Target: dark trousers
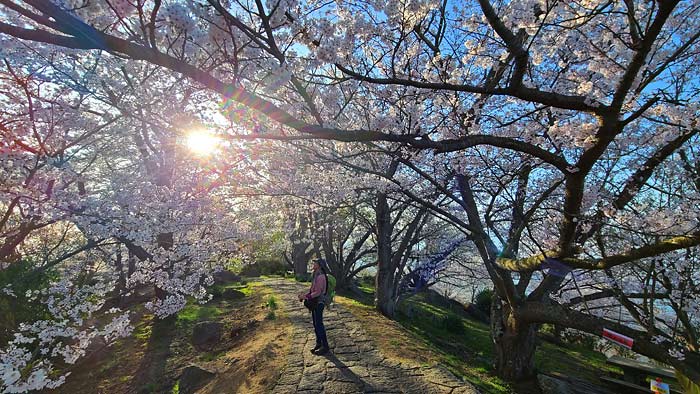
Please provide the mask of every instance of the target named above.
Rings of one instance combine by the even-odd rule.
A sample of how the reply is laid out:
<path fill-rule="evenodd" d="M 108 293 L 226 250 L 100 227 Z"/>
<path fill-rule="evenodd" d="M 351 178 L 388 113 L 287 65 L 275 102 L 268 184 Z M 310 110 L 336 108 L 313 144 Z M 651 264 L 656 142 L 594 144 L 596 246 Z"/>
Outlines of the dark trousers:
<path fill-rule="evenodd" d="M 324 303 L 319 303 L 313 311 L 312 309 L 312 319 L 316 337 L 316 344 L 327 348 L 329 347 L 327 339 L 325 327 L 323 321 L 323 315 Z"/>

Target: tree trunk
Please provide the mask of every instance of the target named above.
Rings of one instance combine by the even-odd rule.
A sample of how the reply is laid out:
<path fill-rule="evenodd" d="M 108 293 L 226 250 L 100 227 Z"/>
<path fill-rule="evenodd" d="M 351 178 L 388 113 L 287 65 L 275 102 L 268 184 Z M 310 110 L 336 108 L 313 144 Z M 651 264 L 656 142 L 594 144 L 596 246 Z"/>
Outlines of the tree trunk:
<path fill-rule="evenodd" d="M 117 248 L 115 262 L 116 269 L 118 273 L 118 279 L 116 285 L 116 293 L 121 299 L 126 292 L 126 281 L 127 277 L 124 267 L 121 249 L 121 245 L 118 245 Z"/>
<path fill-rule="evenodd" d="M 376 214 L 378 263 L 375 286 L 375 307 L 383 314 L 388 317 L 393 318 L 395 311 L 395 301 L 393 295 L 394 270 L 392 258 L 391 233 L 392 233 L 391 215 L 386 194 L 379 193 L 377 199 Z"/>
<path fill-rule="evenodd" d="M 519 381 L 531 379 L 535 376 L 534 356 L 536 348 L 536 341 L 537 325 L 520 322 L 513 313 L 510 306 L 502 302 L 498 296 L 494 293 L 491 315 L 491 333 L 494 344 L 494 367 L 498 376 L 509 381 Z"/>
<path fill-rule="evenodd" d="M 395 313 L 396 301 L 394 295 L 394 278 L 393 271 L 390 266 L 392 261 L 391 256 L 391 251 L 389 248 L 389 258 L 385 260 L 380 256 L 376 278 L 375 293 L 375 306 L 381 313 L 390 318 L 393 318 Z"/>
<path fill-rule="evenodd" d="M 349 290 L 350 286 L 350 281 L 348 280 L 343 276 L 342 275 L 338 276 L 334 275 L 336 278 L 336 291 L 341 290 Z"/>
<path fill-rule="evenodd" d="M 20 245 L 26 238 L 36 227 L 30 224 L 21 224 L 15 235 L 11 236 L 5 238 L 5 242 L 0 247 L 0 262 L 13 262 L 19 260 L 22 256 L 16 251 L 16 247 Z"/>
<path fill-rule="evenodd" d="M 291 258 L 293 265 L 294 273 L 296 277 L 304 278 L 308 276 L 308 265 L 307 254 L 306 250 L 307 250 L 310 244 L 302 242 L 302 243 L 295 244 L 292 248 Z"/>
<path fill-rule="evenodd" d="M 303 215 L 298 215 L 297 220 L 297 227 L 292 235 L 293 243 L 291 253 L 291 258 L 295 276 L 298 278 L 308 278 L 308 267 L 310 255 L 308 250 L 312 243 L 303 240 L 308 230 L 308 219 Z"/>
<path fill-rule="evenodd" d="M 381 297 L 377 297 L 375 300 L 377 310 L 387 317 L 393 319 L 396 311 L 396 302 L 393 297 L 389 296 L 385 296 Z"/>
<path fill-rule="evenodd" d="M 174 236 L 172 232 L 167 233 L 161 233 L 157 235 L 157 243 L 159 247 L 165 250 L 170 250 L 174 245 Z M 167 290 L 161 288 L 154 284 L 155 295 L 158 300 L 164 300 L 168 295 Z M 172 276 L 172 262 L 168 261 L 168 266 L 164 268 L 168 274 L 168 276 Z"/>
<path fill-rule="evenodd" d="M 137 258 L 134 254 L 131 249 L 127 248 L 128 250 L 128 264 L 127 277 L 131 279 L 132 275 L 136 272 L 136 258 Z"/>

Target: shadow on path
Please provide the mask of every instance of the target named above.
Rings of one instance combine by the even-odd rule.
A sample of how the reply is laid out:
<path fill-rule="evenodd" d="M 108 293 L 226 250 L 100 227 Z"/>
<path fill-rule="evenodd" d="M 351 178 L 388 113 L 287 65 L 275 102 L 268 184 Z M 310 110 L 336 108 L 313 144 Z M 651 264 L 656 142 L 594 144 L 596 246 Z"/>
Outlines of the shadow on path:
<path fill-rule="evenodd" d="M 313 355 L 310 351 L 315 346 L 315 337 L 309 313 L 296 299 L 296 295 L 307 287 L 302 284 L 283 279 L 267 279 L 264 283 L 279 295 L 292 324 L 292 348 L 286 359 L 286 364 L 272 393 L 281 394 L 304 393 L 308 394 L 335 393 L 351 394 L 358 393 L 473 394 L 479 393 L 471 384 L 462 381 L 443 369 L 436 367 L 411 366 L 391 361 L 382 356 L 364 330 L 360 321 L 351 313 L 340 305 L 336 305 L 324 315 L 324 320 L 332 353 L 322 356 Z"/>

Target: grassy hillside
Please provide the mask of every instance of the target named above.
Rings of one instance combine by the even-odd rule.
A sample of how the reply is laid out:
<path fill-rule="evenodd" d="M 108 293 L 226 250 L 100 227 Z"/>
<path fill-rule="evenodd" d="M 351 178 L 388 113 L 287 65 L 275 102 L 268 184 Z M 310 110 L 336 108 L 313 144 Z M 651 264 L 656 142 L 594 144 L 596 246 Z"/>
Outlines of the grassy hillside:
<path fill-rule="evenodd" d="M 515 388 L 497 377 L 490 371 L 493 360 L 493 349 L 488 326 L 483 323 L 470 319 L 460 310 L 451 306 L 449 302 L 439 302 L 425 293 L 418 294 L 405 301 L 401 306 L 394 322 L 384 317 L 372 308 L 373 290 L 371 284 L 366 283 L 360 287 L 362 294 L 337 297 L 339 303 L 349 308 L 355 313 L 362 316 L 361 320 L 367 323 L 365 327 L 385 353 L 397 359 L 422 363 L 440 363 L 457 375 L 472 383 L 485 393 L 500 394 L 524 391 L 519 388 Z M 536 354 L 536 364 L 538 371 L 545 373 L 557 372 L 596 383 L 600 375 L 617 369 L 606 364 L 606 357 L 602 354 L 578 345 L 559 346 L 542 340 Z"/>

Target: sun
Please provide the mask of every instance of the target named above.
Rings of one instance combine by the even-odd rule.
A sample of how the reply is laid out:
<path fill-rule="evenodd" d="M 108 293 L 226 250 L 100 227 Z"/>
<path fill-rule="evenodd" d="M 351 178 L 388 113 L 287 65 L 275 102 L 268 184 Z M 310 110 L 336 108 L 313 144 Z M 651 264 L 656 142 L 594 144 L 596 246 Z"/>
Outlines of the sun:
<path fill-rule="evenodd" d="M 188 133 L 186 137 L 186 144 L 189 150 L 193 152 L 194 154 L 202 156 L 207 156 L 217 151 L 221 143 L 221 139 L 209 132 L 205 130 L 193 130 Z"/>

